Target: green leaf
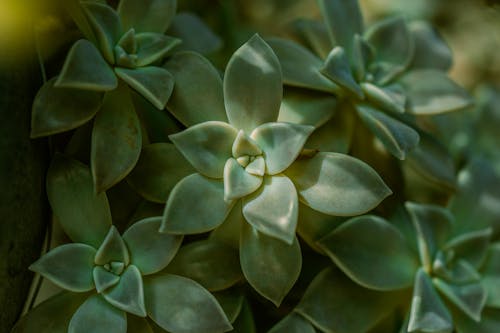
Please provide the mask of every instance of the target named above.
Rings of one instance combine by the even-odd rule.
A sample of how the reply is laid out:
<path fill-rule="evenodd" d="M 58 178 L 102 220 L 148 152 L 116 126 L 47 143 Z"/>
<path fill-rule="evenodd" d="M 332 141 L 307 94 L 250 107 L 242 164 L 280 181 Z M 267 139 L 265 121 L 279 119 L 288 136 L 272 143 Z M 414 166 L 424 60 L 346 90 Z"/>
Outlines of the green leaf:
<path fill-rule="evenodd" d="M 97 251 L 92 247 L 86 244 L 76 243 L 62 245 L 55 248 L 44 255 L 29 267 L 29 269 L 40 274 L 62 288 L 68 290 L 76 292 L 84 292 L 94 289 L 94 284 L 92 275 L 92 271 L 94 264 L 94 257 Z"/>
<path fill-rule="evenodd" d="M 57 153 L 49 169 L 47 177 L 47 192 L 50 204 L 55 215 L 58 219 L 64 231 L 74 242 L 85 243 L 98 248 L 108 232 L 111 225 L 111 214 L 107 198 L 105 193 L 95 194 L 91 173 L 88 167 L 75 160 L 69 158 Z"/>
<path fill-rule="evenodd" d="M 354 77 L 351 71 L 349 60 L 343 48 L 337 45 L 329 54 L 323 66 L 320 70 L 321 73 L 328 78 L 359 99 L 364 99 L 364 94 Z"/>
<path fill-rule="evenodd" d="M 236 129 L 227 123 L 216 121 L 210 121 L 192 126 L 181 132 L 169 136 L 170 139 L 185 157 L 196 169 L 200 173 L 208 177 L 215 178 L 222 178 L 226 161 L 232 156 L 232 147 L 238 133 Z"/>
<path fill-rule="evenodd" d="M 88 333 L 90 329 L 94 333 L 107 333 L 111 332 L 122 333 L 126 333 L 127 329 L 127 321 L 125 312 L 118 309 L 106 302 L 101 295 L 94 295 L 87 299 L 79 308 L 73 316 L 69 324 L 68 333 Z"/>
<path fill-rule="evenodd" d="M 162 217 L 152 217 L 141 220 L 135 223 L 127 229 L 123 235 L 124 240 L 130 253 L 131 261 L 140 271 L 142 275 L 148 275 L 158 272 L 167 266 L 176 254 L 181 244 L 183 237 L 173 235 L 158 233 L 161 223 Z"/>
<path fill-rule="evenodd" d="M 89 22 L 96 36 L 98 44 L 103 56 L 109 64 L 115 64 L 114 49 L 115 46 L 119 40 L 123 31 L 126 31 L 130 29 L 122 30 L 120 19 L 114 9 L 106 4 L 91 2 L 86 1 L 83 5 L 86 11 Z"/>
<path fill-rule="evenodd" d="M 267 236 L 248 224 L 244 222 L 242 230 L 240 242 L 240 261 L 242 270 L 245 277 L 251 286 L 261 295 L 279 307 L 284 298 L 291 289 L 299 277 L 302 265 L 302 259 L 300 247 L 298 240 L 294 238 L 293 243 L 289 244 L 275 238 Z"/>
<path fill-rule="evenodd" d="M 424 21 L 416 21 L 409 24 L 409 28 L 414 40 L 415 46 L 414 55 L 410 67 L 414 69 L 419 68 L 423 69 L 428 68 L 432 68 L 447 71 L 451 68 L 453 60 L 452 57 L 452 51 L 438 32 L 428 23 Z"/>
<path fill-rule="evenodd" d="M 301 316 L 297 314 L 292 312 L 284 318 L 269 330 L 269 333 L 315 333 L 316 331 L 312 325 L 305 319 Z"/>
<path fill-rule="evenodd" d="M 237 158 L 247 156 L 257 156 L 262 154 L 262 150 L 261 150 L 256 142 L 241 130 L 238 133 L 236 138 L 233 143 L 232 148 L 232 157 Z"/>
<path fill-rule="evenodd" d="M 267 236 L 274 237 L 291 245 L 295 238 L 295 231 L 297 223 L 298 211 L 298 201 L 297 192 L 292 182 L 285 176 L 279 174 L 274 176 L 266 176 L 260 189 L 243 199 L 243 214 L 247 222 L 255 228 Z"/>
<path fill-rule="evenodd" d="M 481 277 L 474 267 L 468 262 L 462 259 L 458 259 L 450 258 L 453 252 L 446 252 L 438 251 L 434 259 L 433 264 L 433 273 L 435 277 L 443 278 L 445 280 L 451 283 L 460 285 L 479 281 Z"/>
<path fill-rule="evenodd" d="M 294 32 L 299 36 L 302 41 L 306 44 L 322 59 L 326 58 L 328 54 L 332 48 L 332 44 L 330 40 L 326 26 L 324 23 L 316 20 L 300 18 L 293 22 Z"/>
<path fill-rule="evenodd" d="M 408 332 L 428 332 L 451 333 L 453 330 L 453 320 L 450 313 L 434 288 L 430 277 L 425 273 L 423 269 L 420 269 L 417 273 L 414 287 L 408 327 Z"/>
<path fill-rule="evenodd" d="M 97 92 L 76 89 L 60 88 L 53 87 L 56 79 L 55 77 L 43 85 L 38 92 L 33 102 L 31 124 L 31 138 L 36 138 L 55 134 L 67 131 L 78 127 L 84 124 L 94 117 L 101 106 L 102 100 L 102 94 Z"/>
<path fill-rule="evenodd" d="M 225 220 L 234 203 L 224 201 L 224 185 L 222 181 L 207 178 L 196 173 L 186 177 L 177 184 L 172 191 L 168 199 L 165 210 L 160 231 L 173 234 L 195 234 L 209 231 L 217 227 Z"/>
<path fill-rule="evenodd" d="M 391 117 L 367 105 L 360 104 L 356 106 L 356 110 L 364 123 L 383 144 L 390 153 L 401 160 L 405 159 L 409 151 L 413 149 L 418 145 L 420 138 L 418 132 L 411 127 L 402 122 Z"/>
<path fill-rule="evenodd" d="M 369 289 L 382 290 L 394 290 L 412 286 L 414 276 L 419 266 L 418 258 L 406 244 L 404 237 L 399 230 L 383 219 L 372 215 L 367 215 L 348 220 L 319 241 L 319 245 L 328 255 L 352 280 Z"/>
<path fill-rule="evenodd" d="M 121 0 L 117 10 L 122 22 L 124 30 L 127 30 L 133 28 L 138 32 L 151 32 L 164 33 L 169 26 L 176 12 L 177 6 L 177 0 Z"/>
<path fill-rule="evenodd" d="M 175 77 L 175 86 L 172 95 L 167 104 L 167 109 L 181 122 L 185 125 L 189 126 L 208 121 L 218 121 L 227 122 L 227 117 L 224 104 L 222 80 L 218 71 L 205 57 L 193 52 L 179 52 L 172 56 L 163 66 Z"/>
<path fill-rule="evenodd" d="M 406 104 L 406 97 L 404 96 L 404 92 L 395 90 L 393 86 L 392 90 L 391 87 L 379 87 L 373 84 L 367 82 L 365 83 L 361 83 L 361 87 L 368 101 L 381 108 L 382 110 L 391 112 L 400 113 L 404 113 Z"/>
<path fill-rule="evenodd" d="M 166 104 L 172 93 L 174 84 L 174 77 L 166 70 L 160 67 L 148 66 L 150 67 L 143 67 L 135 69 L 115 68 L 115 71 L 118 77 L 119 77 L 160 110 L 164 109 Z"/>
<path fill-rule="evenodd" d="M 432 261 L 435 256 L 437 251 L 444 245 L 450 234 L 453 223 L 453 217 L 448 210 L 438 206 L 433 205 L 419 204 L 406 201 L 405 206 L 409 213 L 416 232 L 419 252 L 421 261 L 427 272 L 432 270 Z"/>
<path fill-rule="evenodd" d="M 69 0 L 62 3 L 62 4 L 75 23 L 79 30 L 81 31 L 85 38 L 94 43 L 97 43 L 96 37 L 89 22 L 86 14 L 81 4 L 80 0 Z"/>
<path fill-rule="evenodd" d="M 344 48 L 350 57 L 351 52 L 352 42 L 356 33 L 360 35 L 363 31 L 363 18 L 359 7 L 358 0 L 318 0 L 319 7 L 325 23 L 326 24 L 332 45 L 338 45 Z"/>
<path fill-rule="evenodd" d="M 251 307 L 248 301 L 245 300 L 242 305 L 242 309 L 239 316 L 238 316 L 233 324 L 234 328 L 234 332 L 249 333 L 256 333 L 256 327 Z"/>
<path fill-rule="evenodd" d="M 286 171 L 286 175 L 292 180 L 296 187 L 301 201 L 312 208 L 326 214 L 340 216 L 350 216 L 364 213 L 374 208 L 385 198 L 392 193 L 377 173 L 368 165 L 362 161 L 344 154 L 332 153 L 319 153 L 311 158 L 299 159 Z"/>
<path fill-rule="evenodd" d="M 213 294 L 223 309 L 230 322 L 233 323 L 241 312 L 244 302 L 245 298 L 241 288 L 236 287 L 221 291 L 213 293 Z M 239 267 L 239 260 L 238 265 Z"/>
<path fill-rule="evenodd" d="M 154 332 L 149 323 L 147 319 L 138 317 L 133 315 L 128 315 L 127 318 L 127 332 L 142 333 L 154 333 Z"/>
<path fill-rule="evenodd" d="M 490 307 L 494 307 L 500 309 L 500 290 L 498 287 L 500 284 L 500 243 L 496 242 L 491 245 L 488 250 L 487 256 L 482 267 L 481 271 L 483 278 L 482 283 L 487 292 L 487 299 L 486 306 Z"/>
<path fill-rule="evenodd" d="M 241 198 L 254 192 L 260 187 L 263 181 L 263 177 L 248 173 L 234 158 L 229 158 L 225 164 L 224 173 L 224 200 L 228 201 Z"/>
<path fill-rule="evenodd" d="M 443 250 L 448 251 L 453 251 L 456 257 L 466 260 L 477 269 L 479 268 L 484 261 L 488 252 L 488 249 L 493 230 L 490 228 L 474 231 L 462 234 L 450 240 L 444 245 Z"/>
<path fill-rule="evenodd" d="M 283 123 L 273 122 L 261 125 L 254 130 L 250 136 L 259 146 L 263 152 L 266 164 L 266 174 L 271 175 L 275 175 L 280 173 L 287 169 L 299 155 L 309 135 L 314 131 L 314 127 L 309 125 L 301 125 L 289 123 Z"/>
<path fill-rule="evenodd" d="M 101 293 L 105 290 L 117 284 L 120 280 L 120 276 L 113 273 L 107 270 L 102 266 L 95 266 L 93 270 L 93 276 L 96 289 L 98 293 Z"/>
<path fill-rule="evenodd" d="M 368 43 L 362 36 L 357 34 L 354 36 L 351 62 L 350 60 L 352 70 L 354 75 L 358 82 L 364 81 L 370 64 L 373 60 L 375 53 L 373 46 Z"/>
<path fill-rule="evenodd" d="M 330 267 L 319 273 L 310 284 L 295 311 L 304 317 L 320 330 L 324 332 L 355 333 L 366 332 L 393 311 L 400 300 L 400 295 L 395 292 L 382 292 L 366 289 L 353 282 L 334 267 Z"/>
<path fill-rule="evenodd" d="M 471 97 L 466 90 L 455 83 L 442 72 L 438 70 L 428 69 L 424 70 L 414 70 L 403 76 L 400 80 L 404 87 L 410 103 L 410 111 L 415 114 L 420 115 L 430 115 L 460 110 L 471 106 L 473 102 Z"/>
<path fill-rule="evenodd" d="M 481 321 L 481 312 L 486 303 L 487 297 L 487 291 L 480 282 L 463 285 L 456 285 L 450 284 L 438 278 L 432 279 L 437 289 L 442 293 L 453 303 L 467 315 L 477 322 Z"/>
<path fill-rule="evenodd" d="M 185 177 L 195 172 L 195 170 L 174 145 L 169 143 L 157 143 L 148 145 L 143 148 L 139 159 L 135 167 L 128 176 L 127 180 L 131 187 L 141 195 L 148 200 L 159 203 L 165 203 L 170 192 L 179 181 Z"/>
<path fill-rule="evenodd" d="M 412 60 L 414 52 L 414 42 L 411 34 L 405 21 L 402 17 L 392 17 L 374 24 L 366 33 L 366 40 L 376 49 L 376 56 L 375 61 L 372 66 L 371 70 L 375 75 L 375 79 L 383 86 L 406 69 Z"/>
<path fill-rule="evenodd" d="M 280 64 L 278 59 L 271 48 L 260 36 L 256 34 L 233 54 L 227 65 L 223 84 L 225 108 L 230 124 L 239 129 L 243 129 L 247 134 L 263 123 L 276 121 L 278 114 L 282 96 L 282 77 Z"/>
<path fill-rule="evenodd" d="M 454 320 L 455 324 L 457 333 L 497 333 L 500 325 L 500 310 L 498 309 L 485 308 L 481 316 L 481 321 L 477 322 L 469 318 L 458 313 Z"/>
<path fill-rule="evenodd" d="M 182 247 L 167 268 L 166 272 L 192 279 L 200 284 L 209 291 L 220 291 L 231 287 L 243 279 L 240 267 L 239 259 L 237 250 L 221 242 L 213 240 L 203 240 L 195 242 Z"/>
<path fill-rule="evenodd" d="M 217 300 L 205 289 L 200 285 L 192 280 L 182 277 L 170 274 L 165 274 L 161 275 L 155 275 L 145 278 L 144 282 L 146 307 L 149 316 L 159 325 L 164 329 L 171 332 L 195 333 L 200 332 L 213 333 L 230 331 L 232 327 Z"/>
<path fill-rule="evenodd" d="M 104 265 L 113 262 L 121 262 L 125 264 L 125 266 L 129 264 L 130 259 L 129 253 L 127 247 L 115 226 L 111 226 L 108 233 L 106 237 L 97 251 L 95 258 L 95 264 L 100 265 Z"/>
<path fill-rule="evenodd" d="M 317 90 L 327 92 L 337 92 L 338 90 L 334 83 L 322 76 L 319 71 L 323 64 L 322 60 L 305 48 L 293 41 L 279 38 L 266 39 L 268 44 L 272 48 L 279 60 L 282 68 L 283 76 L 283 81 L 286 85 Z"/>
<path fill-rule="evenodd" d="M 59 76 L 54 84 L 55 87 L 99 91 L 109 91 L 114 89 L 118 86 L 118 81 L 111 68 L 102 57 L 98 49 L 89 41 L 81 39 L 75 43 L 69 51 L 62 69 Z"/>
<path fill-rule="evenodd" d="M 133 265 L 129 265 L 120 277 L 119 283 L 112 287 L 103 291 L 102 295 L 109 303 L 122 310 L 141 317 L 146 317 L 147 313 L 145 308 L 143 284 L 141 273 L 137 267 Z"/>
<path fill-rule="evenodd" d="M 139 158 L 141 151 L 142 143 L 141 124 L 133 106 L 133 103 L 127 86 L 121 84 L 116 90 L 106 93 L 104 99 L 103 104 L 95 119 L 92 132 L 91 151 L 91 168 L 96 192 L 99 193 L 107 190 L 125 178 L 129 172 L 133 169 Z"/>
<path fill-rule="evenodd" d="M 280 112 L 278 118 L 278 122 L 285 122 L 303 125 L 310 125 L 318 128 L 330 120 L 336 112 L 337 103 L 337 99 L 332 95 L 296 89 L 287 89 L 284 93 L 284 97 L 280 108 Z"/>
<path fill-rule="evenodd" d="M 137 66 L 139 67 L 146 66 L 156 61 L 161 59 L 167 55 L 172 49 L 181 43 L 181 40 L 158 33 L 153 33 L 139 33 L 136 35 L 136 39 L 138 47 L 137 52 Z"/>
<path fill-rule="evenodd" d="M 244 223 L 247 223 L 243 215 L 242 210 L 242 200 L 237 200 L 224 222 L 218 227 L 210 233 L 210 238 L 224 243 L 236 249 L 240 248 L 239 247 L 239 242 L 240 238 L 241 228 Z"/>
<path fill-rule="evenodd" d="M 187 12 L 177 13 L 173 19 L 172 23 L 167 32 L 168 35 L 172 35 L 182 40 L 182 44 L 175 50 L 189 50 L 204 54 L 210 54 L 220 49 L 223 43 L 222 39 L 215 34 L 205 22 L 193 13 Z"/>
<path fill-rule="evenodd" d="M 265 160 L 262 156 L 258 156 L 245 167 L 245 171 L 250 174 L 258 176 L 264 176 L 266 168 L 266 165 Z"/>

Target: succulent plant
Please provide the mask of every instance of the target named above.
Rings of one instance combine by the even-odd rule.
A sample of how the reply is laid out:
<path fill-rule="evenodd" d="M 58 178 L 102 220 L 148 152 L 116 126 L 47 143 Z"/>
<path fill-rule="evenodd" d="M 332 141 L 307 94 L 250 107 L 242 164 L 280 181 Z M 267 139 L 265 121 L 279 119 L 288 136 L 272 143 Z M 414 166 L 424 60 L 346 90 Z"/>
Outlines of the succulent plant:
<path fill-rule="evenodd" d="M 75 243 L 64 244 L 53 249 L 29 267 L 63 289 L 73 292 L 58 295 L 48 300 L 19 322 L 13 332 L 121 332 L 135 332 L 141 326 L 141 332 L 152 332 L 150 325 L 156 325 L 170 332 L 222 332 L 231 330 L 231 326 L 223 310 L 213 295 L 199 284 L 191 279 L 163 271 L 171 261 L 180 247 L 183 237 L 158 233 L 162 216 L 147 218 L 133 224 L 121 235 L 112 223 L 106 194 L 94 194 L 92 179 L 88 166 L 59 154 L 53 162 L 48 174 L 48 192 L 51 205 L 58 220 L 65 231 Z M 48 311 L 52 311 L 50 321 L 45 317 Z M 66 306 L 75 313 L 66 313 Z M 144 318 L 150 318 L 154 324 Z"/>

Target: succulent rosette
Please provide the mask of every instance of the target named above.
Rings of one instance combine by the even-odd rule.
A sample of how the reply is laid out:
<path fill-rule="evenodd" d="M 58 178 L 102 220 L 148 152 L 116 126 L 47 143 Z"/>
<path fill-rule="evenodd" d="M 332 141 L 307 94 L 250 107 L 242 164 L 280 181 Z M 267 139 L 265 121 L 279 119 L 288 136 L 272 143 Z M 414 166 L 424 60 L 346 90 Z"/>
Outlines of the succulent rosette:
<path fill-rule="evenodd" d="M 111 214 L 105 193 L 95 195 L 89 169 L 79 162 L 58 154 L 51 166 L 48 175 L 48 193 L 50 202 L 55 214 L 63 229 L 74 242 L 56 247 L 32 264 L 30 268 L 68 292 L 53 296 L 33 310 L 19 322 L 13 332 L 127 332 L 153 332 L 153 327 L 170 332 L 224 332 L 232 329 L 224 311 L 212 294 L 198 283 L 188 278 L 163 271 L 175 256 L 182 242 L 183 236 L 158 233 L 162 217 L 145 218 L 133 224 L 121 235 L 111 223 Z M 73 215 L 74 211 L 79 211 L 80 215 Z"/>

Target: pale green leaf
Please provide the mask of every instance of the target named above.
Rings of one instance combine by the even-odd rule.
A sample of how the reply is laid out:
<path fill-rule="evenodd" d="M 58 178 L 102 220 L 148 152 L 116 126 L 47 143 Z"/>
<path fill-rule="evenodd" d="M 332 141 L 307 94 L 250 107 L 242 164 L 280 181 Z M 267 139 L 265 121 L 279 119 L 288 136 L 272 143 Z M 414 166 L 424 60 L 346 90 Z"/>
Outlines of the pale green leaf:
<path fill-rule="evenodd" d="M 323 66 L 320 70 L 322 74 L 343 88 L 350 94 L 359 99 L 364 99 L 364 94 L 354 77 L 350 65 L 349 60 L 343 48 L 337 45 L 329 54 Z"/>
<path fill-rule="evenodd" d="M 29 269 L 40 274 L 62 288 L 68 290 L 76 292 L 84 292 L 94 289 L 94 284 L 92 274 L 94 263 L 94 258 L 96 251 L 94 247 L 84 244 L 77 243 L 61 245 L 55 248 L 44 255 L 29 267 Z"/>
<path fill-rule="evenodd" d="M 79 89 L 97 91 L 109 91 L 114 89 L 118 86 L 118 81 L 110 66 L 105 61 L 97 48 L 89 41 L 81 39 L 75 43 L 69 51 L 60 74 L 54 84 L 55 87 Z"/>
<path fill-rule="evenodd" d="M 297 280 L 299 276 L 302 264 L 301 249 L 296 237 L 291 245 L 272 237 L 267 236 L 248 224 L 244 223 L 243 225 L 240 243 L 240 257 L 241 267 L 245 277 L 252 287 L 260 294 L 278 307 Z"/>
<path fill-rule="evenodd" d="M 226 161 L 224 172 L 224 200 L 228 201 L 241 198 L 254 192 L 260 187 L 263 181 L 263 177 L 248 173 L 243 166 L 238 163 L 235 158 L 231 158 Z"/>
<path fill-rule="evenodd" d="M 233 143 L 238 133 L 236 129 L 227 123 L 216 121 L 210 121 L 195 125 L 181 132 L 169 136 L 170 139 L 185 157 L 196 169 L 200 173 L 208 177 L 215 178 L 222 178 L 225 164 L 228 158 L 232 157 L 232 149 Z"/>
<path fill-rule="evenodd" d="M 117 284 L 120 280 L 120 276 L 113 273 L 107 270 L 102 266 L 95 266 L 93 270 L 93 277 L 96 289 L 98 293 L 102 293 L 105 290 Z"/>
<path fill-rule="evenodd" d="M 400 113 L 404 113 L 406 104 L 406 97 L 404 96 L 404 92 L 396 90 L 396 87 L 380 87 L 367 82 L 360 85 L 368 101 L 376 106 L 380 107 L 382 110 L 391 112 Z"/>
<path fill-rule="evenodd" d="M 99 193 L 107 190 L 125 178 L 129 172 L 133 169 L 140 155 L 142 144 L 141 124 L 133 106 L 133 103 L 127 86 L 122 84 L 112 92 L 105 93 L 103 104 L 95 119 L 92 132 L 91 151 L 91 168 L 94 182 L 95 190 Z"/>
<path fill-rule="evenodd" d="M 257 156 L 262 154 L 262 150 L 261 150 L 256 142 L 251 138 L 242 130 L 240 130 L 237 135 L 232 146 L 232 156 L 235 158 L 246 156 Z"/>
<path fill-rule="evenodd" d="M 227 318 L 223 310 L 214 297 L 205 289 L 200 285 L 192 280 L 182 277 L 170 274 L 162 274 L 144 278 L 146 307 L 149 317 L 164 329 L 171 332 L 186 333 L 214 333 L 230 331 L 232 327 Z"/>
<path fill-rule="evenodd" d="M 54 158 L 47 175 L 47 192 L 50 204 L 54 213 L 66 234 L 75 242 L 85 243 L 94 246 L 95 248 L 99 247 L 108 232 L 111 225 L 111 215 L 108 201 L 105 193 L 96 194 L 94 190 L 92 177 L 89 168 L 80 162 L 58 154 Z"/>
<path fill-rule="evenodd" d="M 373 61 L 375 51 L 371 45 L 360 35 L 356 34 L 354 37 L 351 61 L 350 60 L 352 70 L 354 75 L 358 82 L 363 81 L 367 76 L 369 68 L 369 64 Z"/>
<path fill-rule="evenodd" d="M 224 183 L 220 180 L 209 179 L 197 173 L 186 177 L 175 186 L 170 195 L 167 202 L 160 231 L 173 234 L 191 234 L 200 233 L 212 230 L 221 224 L 225 220 L 234 203 L 224 201 Z"/>
<path fill-rule="evenodd" d="M 225 108 L 230 124 L 239 129 L 243 129 L 247 134 L 263 123 L 276 121 L 277 119 L 282 97 L 282 80 L 281 67 L 278 59 L 269 45 L 258 35 L 254 35 L 251 39 L 236 51 L 228 62 L 223 83 Z"/>
<path fill-rule="evenodd" d="M 181 40 L 158 33 L 146 32 L 144 33 L 139 33 L 136 35 L 137 47 L 137 66 L 139 67 L 146 66 L 152 63 L 161 59 L 168 54 L 168 52 L 181 43 Z"/>
<path fill-rule="evenodd" d="M 311 158 L 298 159 L 285 173 L 295 184 L 301 201 L 312 208 L 326 214 L 341 216 L 350 216 L 364 213 L 374 208 L 384 199 L 392 193 L 377 173 L 370 166 L 363 162 L 347 155 L 335 153 L 319 153 Z"/>
<path fill-rule="evenodd" d="M 414 40 L 415 46 L 414 55 L 410 67 L 413 68 L 433 68 L 447 71 L 451 68 L 453 60 L 452 57 L 452 51 L 437 30 L 432 27 L 428 22 L 422 21 L 417 21 L 409 23 L 409 28 Z"/>
<path fill-rule="evenodd" d="M 258 156 L 245 167 L 245 171 L 250 174 L 258 176 L 264 176 L 266 169 L 266 165 L 265 160 L 262 156 Z"/>
<path fill-rule="evenodd" d="M 280 173 L 287 169 L 299 155 L 309 135 L 314 131 L 314 127 L 309 125 L 301 125 L 289 123 L 283 123 L 273 122 L 261 125 L 254 130 L 250 136 L 259 146 L 262 150 L 266 164 L 266 174 L 271 175 L 275 175 Z"/>
<path fill-rule="evenodd" d="M 186 126 L 190 126 L 207 121 L 220 121 L 227 122 L 223 96 L 223 87 L 222 80 L 218 71 L 205 57 L 193 52 L 179 52 L 172 56 L 163 66 L 175 77 L 175 86 L 172 95 L 167 104 L 167 109 L 181 122 Z"/>
<path fill-rule="evenodd" d="M 113 262 L 121 262 L 128 266 L 130 259 L 129 253 L 127 247 L 118 231 L 115 226 L 111 226 L 108 233 L 106 237 L 97 251 L 95 258 L 95 264 L 100 265 L 104 265 Z"/>
<path fill-rule="evenodd" d="M 315 333 L 316 331 L 312 325 L 304 318 L 298 314 L 293 312 L 285 317 L 269 330 L 269 333 Z"/>
<path fill-rule="evenodd" d="M 67 131 L 78 127 L 84 124 L 94 117 L 101 106 L 102 100 L 102 93 L 77 89 L 61 88 L 56 88 L 54 85 L 56 78 L 53 78 L 43 85 L 38 92 L 33 102 L 31 124 L 31 139 Z"/>
<path fill-rule="evenodd" d="M 94 295 L 89 298 L 80 306 L 71 319 L 68 329 L 68 333 L 86 333 L 90 332 L 97 333 L 107 333 L 111 332 L 115 333 L 126 333 L 127 329 L 126 313 L 116 308 L 103 299 L 101 295 Z"/>
<path fill-rule="evenodd" d="M 121 0 L 117 10 L 123 25 L 124 31 L 133 28 L 138 32 L 151 32 L 164 33 L 169 26 L 176 12 L 177 6 L 177 0 Z"/>
<path fill-rule="evenodd" d="M 414 276 L 419 266 L 418 257 L 406 244 L 404 237 L 399 230 L 383 219 L 372 215 L 366 215 L 349 220 L 338 227 L 319 241 L 319 245 L 328 255 L 352 280 L 369 289 L 382 290 L 394 290 L 408 287 L 412 285 Z"/>

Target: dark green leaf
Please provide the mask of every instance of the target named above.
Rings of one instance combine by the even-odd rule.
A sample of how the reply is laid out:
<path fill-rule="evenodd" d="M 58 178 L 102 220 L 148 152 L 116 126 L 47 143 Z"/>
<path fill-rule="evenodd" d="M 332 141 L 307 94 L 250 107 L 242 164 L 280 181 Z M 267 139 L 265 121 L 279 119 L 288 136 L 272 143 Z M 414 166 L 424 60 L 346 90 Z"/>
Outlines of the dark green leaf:
<path fill-rule="evenodd" d="M 125 312 L 118 309 L 111 305 L 103 299 L 101 295 L 94 295 L 87 299 L 79 308 L 73 316 L 68 327 L 68 333 L 86 333 L 90 332 L 97 333 L 107 333 L 111 332 L 122 333 L 126 333 L 127 329 L 127 321 Z"/>
<path fill-rule="evenodd" d="M 175 47 L 181 43 L 181 40 L 158 33 L 140 33 L 136 35 L 137 45 L 137 66 L 140 67 L 148 65 L 156 61 L 161 59 L 170 51 Z"/>
<path fill-rule="evenodd" d="M 240 236 L 242 225 L 245 223 L 247 223 L 242 213 L 242 200 L 238 200 L 234 205 L 229 214 L 223 223 L 218 227 L 210 233 L 210 238 L 224 243 L 236 249 L 240 248 L 239 247 Z"/>
<path fill-rule="evenodd" d="M 238 316 L 233 324 L 234 328 L 234 332 L 245 333 L 256 333 L 256 327 L 251 307 L 246 299 L 242 304 L 242 309 L 239 316 Z"/>
<path fill-rule="evenodd" d="M 350 65 L 349 60 L 343 48 L 339 46 L 337 46 L 330 52 L 323 66 L 320 70 L 322 74 L 343 88 L 350 94 L 354 95 L 357 99 L 364 99 L 364 94 L 354 77 Z"/>
<path fill-rule="evenodd" d="M 138 317 L 134 315 L 128 315 L 127 318 L 127 332 L 134 333 L 154 333 L 153 328 L 152 330 L 151 326 L 147 320 L 148 319 Z"/>
<path fill-rule="evenodd" d="M 245 298 L 243 293 L 241 289 L 237 287 L 232 288 L 218 292 L 213 293 L 213 294 L 223 309 L 230 322 L 233 323 L 241 312 L 242 307 L 244 303 Z"/>
<path fill-rule="evenodd" d="M 122 21 L 124 30 L 127 30 L 133 28 L 138 32 L 151 32 L 164 33 L 169 26 L 176 12 L 177 6 L 177 0 L 121 0 L 117 10 Z"/>
<path fill-rule="evenodd" d="M 117 284 L 120 280 L 120 276 L 113 273 L 109 271 L 102 266 L 95 266 L 93 272 L 93 276 L 96 289 L 98 293 L 101 293 L 105 290 Z"/>
<path fill-rule="evenodd" d="M 487 292 L 487 301 L 486 306 L 493 307 L 500 309 L 500 288 L 497 287 L 500 285 L 500 243 L 496 242 L 490 246 L 487 255 L 486 259 L 482 267 L 481 271 L 483 278 L 482 283 Z"/>
<path fill-rule="evenodd" d="M 464 233 L 450 240 L 444 245 L 443 250 L 448 251 L 453 251 L 456 257 L 466 260 L 477 269 L 479 268 L 484 261 L 488 251 L 492 234 L 492 229 L 490 228 Z"/>
<path fill-rule="evenodd" d="M 477 322 L 473 320 L 466 316 L 461 315 L 461 313 L 457 313 L 457 315 L 454 321 L 456 325 L 456 329 L 458 333 L 497 333 L 500 326 L 500 310 L 498 309 L 485 308 L 481 316 L 481 321 Z"/>
<path fill-rule="evenodd" d="M 325 59 L 332 48 L 332 44 L 330 40 L 326 26 L 323 22 L 307 19 L 301 18 L 294 22 L 293 21 L 293 26 L 296 33 L 298 34 L 305 44 L 307 44 L 320 58 Z"/>
<path fill-rule="evenodd" d="M 370 83 L 362 83 L 361 87 L 368 101 L 376 106 L 380 107 L 382 110 L 391 112 L 400 113 L 404 113 L 406 104 L 406 98 L 403 91 L 397 90 L 396 87 L 379 87 Z"/>
<path fill-rule="evenodd" d="M 312 325 L 304 318 L 296 313 L 292 313 L 288 315 L 275 325 L 268 333 L 315 333 L 316 331 Z"/>
<path fill-rule="evenodd" d="M 87 39 L 94 43 L 98 43 L 96 37 L 89 22 L 88 21 L 87 16 L 81 4 L 80 0 L 69 0 L 62 3 L 76 25 L 85 37 Z"/>
<path fill-rule="evenodd" d="M 424 21 L 416 21 L 409 24 L 409 28 L 415 43 L 415 47 L 413 59 L 410 66 L 412 68 L 433 68 L 447 71 L 451 68 L 453 60 L 452 57 L 452 51 L 443 39 L 441 35 L 428 23 Z"/>
<path fill-rule="evenodd" d="M 108 233 L 105 238 L 98 250 L 95 256 L 95 264 L 100 265 L 104 265 L 113 262 L 122 262 L 125 266 L 129 264 L 130 260 L 129 253 L 127 247 L 118 231 L 115 226 L 111 226 Z"/>

